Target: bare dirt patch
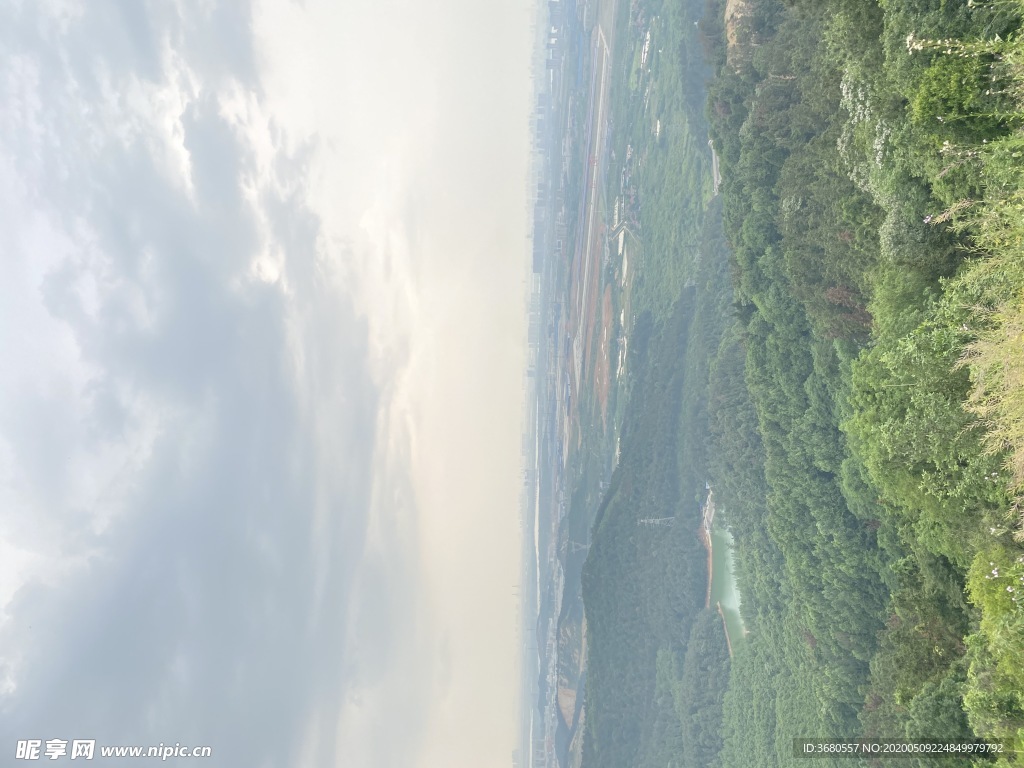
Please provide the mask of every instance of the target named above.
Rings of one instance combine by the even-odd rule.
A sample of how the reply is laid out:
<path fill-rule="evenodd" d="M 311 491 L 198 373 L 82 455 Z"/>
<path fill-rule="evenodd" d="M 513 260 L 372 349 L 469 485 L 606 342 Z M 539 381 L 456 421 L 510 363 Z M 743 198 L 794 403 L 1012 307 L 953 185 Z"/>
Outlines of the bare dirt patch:
<path fill-rule="evenodd" d="M 727 63 L 737 70 L 742 59 L 741 50 L 739 28 L 743 18 L 749 13 L 749 5 L 747 0 L 727 0 L 724 19 L 727 42 Z"/>
<path fill-rule="evenodd" d="M 567 727 L 571 729 L 574 725 L 577 693 L 576 689 L 571 688 L 559 687 L 557 691 L 557 698 L 559 710 L 563 721 Z"/>

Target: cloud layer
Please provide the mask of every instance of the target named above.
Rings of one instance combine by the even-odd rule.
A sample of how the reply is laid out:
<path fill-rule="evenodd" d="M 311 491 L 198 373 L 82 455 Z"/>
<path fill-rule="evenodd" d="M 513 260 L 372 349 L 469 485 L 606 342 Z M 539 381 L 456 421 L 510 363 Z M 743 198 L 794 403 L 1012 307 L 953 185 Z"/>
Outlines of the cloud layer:
<path fill-rule="evenodd" d="M 0 238 L 6 274 L 0 297 L 0 530 L 0 754 L 25 738 L 95 738 L 99 743 L 210 744 L 220 765 L 488 765 L 506 761 L 515 731 L 509 587 L 515 577 L 520 389 L 522 369 L 528 15 L 522 6 L 481 11 L 459 0 L 426 9 L 415 3 L 242 4 L 181 2 L 22 3 L 3 12 L 0 37 Z"/>

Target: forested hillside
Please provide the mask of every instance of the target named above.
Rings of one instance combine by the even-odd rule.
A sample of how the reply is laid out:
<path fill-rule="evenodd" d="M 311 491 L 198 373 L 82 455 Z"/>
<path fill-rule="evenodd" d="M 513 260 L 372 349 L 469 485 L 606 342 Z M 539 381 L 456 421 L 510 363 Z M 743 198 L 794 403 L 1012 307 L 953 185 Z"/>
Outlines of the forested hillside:
<path fill-rule="evenodd" d="M 721 617 L 713 609 L 705 610 L 708 559 L 696 533 L 700 524 L 700 493 L 703 489 L 703 470 L 695 456 L 703 432 L 699 417 L 707 412 L 692 400 L 704 390 L 694 386 L 694 358 L 699 358 L 703 328 L 694 318 L 700 307 L 694 289 L 685 290 L 668 321 L 656 326 L 649 314 L 639 319 L 631 352 L 637 382 L 629 407 L 619 463 L 595 523 L 590 552 L 583 571 L 583 594 L 587 617 L 589 654 L 584 764 L 595 766 L 664 766 L 668 760 L 690 768 L 704 765 L 720 748 L 722 701 L 728 676 L 728 657 Z M 669 525 L 646 525 L 644 520 L 663 520 Z"/>
<path fill-rule="evenodd" d="M 790 766 L 796 738 L 983 739 L 1002 743 L 997 766 L 1024 766 L 1024 482 L 1024 45 L 1019 37 L 1024 5 L 1017 0 L 700 0 L 705 61 L 711 64 L 706 116 L 723 175 L 722 193 L 707 205 L 699 264 L 714 264 L 711 230 L 725 231 L 732 284 L 678 276 L 709 306 L 732 301 L 732 311 L 703 311 L 690 293 L 677 298 L 672 320 L 638 325 L 645 361 L 627 413 L 621 463 L 598 518 L 584 588 L 594 656 L 584 765 Z M 721 625 L 702 609 L 703 576 L 691 537 L 665 536 L 652 545 L 636 519 L 666 513 L 696 522 L 693 494 L 707 478 L 732 536 L 747 637 L 730 660 L 721 654 Z M 953 755 L 901 760 L 900 766 L 971 765 L 980 758 Z M 694 352 L 694 328 L 699 338 L 714 348 Z M 689 401 L 679 416 L 667 403 Z M 656 263 L 667 271 L 669 247 Z M 825 759 L 816 765 L 858 763 Z"/>
<path fill-rule="evenodd" d="M 1024 612 L 1016 603 L 1024 572 L 1020 519 L 1022 385 L 1021 150 L 1020 3 L 912 0 L 906 2 L 750 0 L 726 43 L 723 2 L 710 3 L 704 25 L 718 72 L 710 88 L 709 117 L 723 167 L 726 235 L 732 248 L 737 321 L 713 365 L 711 476 L 734 534 L 751 642 L 734 665 L 726 702 L 726 739 L 719 765 L 789 765 L 793 737 L 982 738 L 1019 742 L 1024 732 Z M 926 764 L 966 763 L 961 757 Z M 1023 764 L 1007 754 L 1003 764 Z"/>

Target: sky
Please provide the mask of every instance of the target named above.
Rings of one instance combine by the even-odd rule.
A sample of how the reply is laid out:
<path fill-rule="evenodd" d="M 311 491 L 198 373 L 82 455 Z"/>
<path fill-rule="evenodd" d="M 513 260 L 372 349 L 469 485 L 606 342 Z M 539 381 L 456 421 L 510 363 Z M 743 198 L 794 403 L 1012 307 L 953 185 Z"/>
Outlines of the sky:
<path fill-rule="evenodd" d="M 95 739 L 97 743 L 211 745 L 216 766 L 483 767 L 509 765 L 518 725 L 516 611 L 528 256 L 526 201 L 532 10 L 529 0 L 116 1 L 7 0 L 0 5 L 0 529 L 0 755 L 27 739 Z"/>

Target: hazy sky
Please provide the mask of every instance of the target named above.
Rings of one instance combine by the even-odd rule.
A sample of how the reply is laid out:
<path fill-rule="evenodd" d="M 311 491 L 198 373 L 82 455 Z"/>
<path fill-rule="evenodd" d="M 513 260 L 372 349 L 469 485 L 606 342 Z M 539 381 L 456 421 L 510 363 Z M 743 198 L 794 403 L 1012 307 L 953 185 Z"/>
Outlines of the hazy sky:
<path fill-rule="evenodd" d="M 303 2 L 6 0 L 0 4 L 0 633 L 0 754 L 12 757 L 17 739 L 97 739 L 99 744 L 210 744 L 216 766 L 482 767 L 508 765 L 517 727 L 514 583 L 518 580 L 521 398 L 525 339 L 526 217 L 531 3 L 527 0 L 307 0 Z"/>

